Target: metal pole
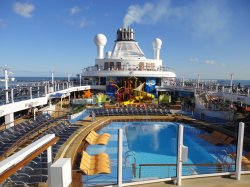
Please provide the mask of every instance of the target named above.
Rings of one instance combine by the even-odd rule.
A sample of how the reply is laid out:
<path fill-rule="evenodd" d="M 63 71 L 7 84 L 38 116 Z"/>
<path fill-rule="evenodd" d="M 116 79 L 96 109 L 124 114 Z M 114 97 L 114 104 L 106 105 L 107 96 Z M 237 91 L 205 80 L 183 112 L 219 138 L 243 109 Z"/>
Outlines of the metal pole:
<path fill-rule="evenodd" d="M 11 92 L 11 102 L 14 103 L 14 91 L 12 87 Z"/>
<path fill-rule="evenodd" d="M 52 146 L 51 146 L 47 148 L 47 159 L 48 169 L 52 163 Z"/>
<path fill-rule="evenodd" d="M 51 72 L 52 79 L 51 84 L 52 82 L 52 88 L 54 84 L 54 71 Z"/>
<path fill-rule="evenodd" d="M 120 129 L 118 129 L 118 187 L 122 187 L 122 162 L 123 164 L 122 159 L 122 147 L 123 143 L 122 145 L 123 141 L 123 131 L 120 127 Z"/>
<path fill-rule="evenodd" d="M 68 82 L 70 82 L 70 78 L 71 74 L 68 74 Z"/>
<path fill-rule="evenodd" d="M 236 168 L 236 173 L 235 175 L 237 180 L 240 180 L 241 175 L 242 157 L 243 144 L 244 134 L 244 128 L 245 124 L 242 122 L 239 123 L 238 138 L 237 147 Z"/>
<path fill-rule="evenodd" d="M 232 94 L 233 87 L 232 89 L 233 83 L 233 73 L 231 73 L 231 77 L 230 86 L 231 90 L 230 88 L 231 92 Z"/>
<path fill-rule="evenodd" d="M 81 87 L 81 85 L 82 73 L 82 69 L 81 72 L 79 75 L 79 83 Z"/>
<path fill-rule="evenodd" d="M 32 99 L 32 87 L 30 87 L 30 99 Z"/>
<path fill-rule="evenodd" d="M 182 154 L 183 138 L 183 125 L 180 124 L 179 126 L 178 133 L 178 151 L 177 155 L 178 153 L 177 158 L 177 185 L 180 186 L 181 186 L 182 169 Z"/>
<path fill-rule="evenodd" d="M 5 83 L 5 87 L 6 99 L 6 104 L 10 103 L 9 102 L 8 91 L 8 79 L 9 81 L 8 74 L 8 69 L 6 65 L 4 68 Z"/>
<path fill-rule="evenodd" d="M 198 74 L 198 75 L 197 88 L 199 88 L 200 80 L 200 74 Z"/>

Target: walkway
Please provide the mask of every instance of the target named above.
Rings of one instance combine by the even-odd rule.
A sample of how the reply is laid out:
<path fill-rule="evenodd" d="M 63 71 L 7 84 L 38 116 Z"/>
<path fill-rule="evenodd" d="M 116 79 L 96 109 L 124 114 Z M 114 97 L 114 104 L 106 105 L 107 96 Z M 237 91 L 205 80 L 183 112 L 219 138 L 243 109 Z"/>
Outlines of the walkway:
<path fill-rule="evenodd" d="M 250 185 L 250 176 L 248 175 L 242 175 L 241 178 L 242 179 L 238 181 L 233 178 L 220 177 L 216 177 L 200 178 L 190 179 L 182 180 L 182 184 L 181 187 L 249 187 Z M 157 183 L 142 185 L 137 185 L 135 186 L 142 187 L 172 187 L 177 186 L 170 182 L 160 182 L 162 183 Z"/>

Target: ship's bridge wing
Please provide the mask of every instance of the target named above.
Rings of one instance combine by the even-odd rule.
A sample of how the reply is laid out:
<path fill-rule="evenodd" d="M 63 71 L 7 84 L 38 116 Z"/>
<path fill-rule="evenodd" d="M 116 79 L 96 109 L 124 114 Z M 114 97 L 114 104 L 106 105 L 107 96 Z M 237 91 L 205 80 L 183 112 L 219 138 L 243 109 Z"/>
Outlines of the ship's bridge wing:
<path fill-rule="evenodd" d="M 118 59 L 125 58 L 141 58 L 139 59 L 145 58 L 145 57 L 137 42 L 126 41 L 122 41 L 120 42 L 116 42 L 112 53 L 111 58 L 120 58 Z"/>

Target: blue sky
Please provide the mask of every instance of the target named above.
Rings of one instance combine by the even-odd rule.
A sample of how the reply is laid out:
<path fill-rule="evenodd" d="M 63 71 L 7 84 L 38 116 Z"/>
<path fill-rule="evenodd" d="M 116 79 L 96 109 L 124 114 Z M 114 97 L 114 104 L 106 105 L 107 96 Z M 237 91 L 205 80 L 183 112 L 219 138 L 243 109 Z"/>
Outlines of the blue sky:
<path fill-rule="evenodd" d="M 163 42 L 161 53 L 164 65 L 175 69 L 178 77 L 197 78 L 198 73 L 204 79 L 230 79 L 230 73 L 234 73 L 235 79 L 250 79 L 250 0 L 195 0 L 191 1 L 181 0 L 154 0 L 150 1 L 138 0 L 53 0 L 43 0 L 39 1 L 29 0 L 24 1 L 0 0 L 0 66 L 9 65 L 16 76 L 50 76 L 50 71 L 55 71 L 55 76 L 65 76 L 69 73 L 74 74 L 79 73 L 81 68 L 93 65 L 96 54 L 96 47 L 93 41 L 95 34 L 100 33 L 105 34 L 108 40 L 105 51 L 112 50 L 115 38 L 116 30 L 123 25 L 130 25 L 135 31 L 135 37 L 147 58 L 153 58 L 152 41 L 155 37 L 161 38 Z"/>

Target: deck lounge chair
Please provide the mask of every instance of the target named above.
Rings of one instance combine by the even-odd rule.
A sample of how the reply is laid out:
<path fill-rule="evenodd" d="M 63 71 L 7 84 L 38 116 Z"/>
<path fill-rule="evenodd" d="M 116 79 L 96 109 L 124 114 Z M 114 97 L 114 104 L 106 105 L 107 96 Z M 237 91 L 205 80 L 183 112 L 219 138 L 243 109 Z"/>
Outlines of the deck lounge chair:
<path fill-rule="evenodd" d="M 228 144 L 229 144 L 234 140 L 233 138 L 221 133 L 217 131 L 213 131 L 210 135 L 204 134 L 200 135 L 201 138 L 215 145 Z"/>
<path fill-rule="evenodd" d="M 242 159 L 241 162 L 244 168 L 244 169 L 249 170 L 250 170 L 250 151 L 247 153 L 243 156 L 242 155 Z M 236 159 L 236 155 L 237 157 L 236 153 L 231 154 L 229 155 L 234 159 Z"/>
<path fill-rule="evenodd" d="M 111 173 L 110 164 L 110 160 L 108 155 L 104 153 L 100 153 L 96 155 L 92 156 L 90 156 L 87 152 L 83 151 L 83 152 L 80 165 L 80 169 L 87 175 L 107 174 L 109 174 Z"/>
<path fill-rule="evenodd" d="M 90 144 L 96 144 L 107 145 L 108 142 L 110 138 L 110 134 L 106 133 L 104 133 L 100 135 L 95 132 L 96 131 L 91 131 L 87 136 L 85 140 Z"/>

